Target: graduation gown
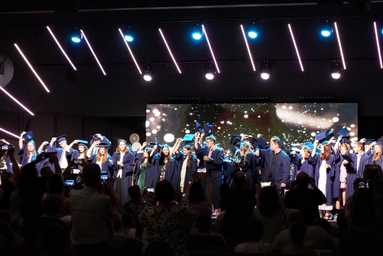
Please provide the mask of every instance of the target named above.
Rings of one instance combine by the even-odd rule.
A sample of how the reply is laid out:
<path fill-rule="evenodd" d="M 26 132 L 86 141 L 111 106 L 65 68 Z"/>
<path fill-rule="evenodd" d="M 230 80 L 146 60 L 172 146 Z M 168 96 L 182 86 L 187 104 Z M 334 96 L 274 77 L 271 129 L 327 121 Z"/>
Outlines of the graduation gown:
<path fill-rule="evenodd" d="M 162 171 L 164 174 L 164 179 L 175 185 L 175 184 L 172 183 L 172 179 L 174 174 L 177 169 L 177 165 L 176 156 L 170 156 L 166 162 L 164 157 L 160 157 L 159 161 L 160 169 L 160 176 Z"/>
<path fill-rule="evenodd" d="M 114 173 L 113 166 L 112 158 L 111 158 L 108 154 L 107 159 L 105 162 L 101 163 L 100 170 L 101 168 L 101 175 L 108 175 L 109 180 L 111 178 L 112 178 Z M 92 163 L 97 164 L 97 156 L 93 156 L 93 158 L 91 160 Z"/>
<path fill-rule="evenodd" d="M 335 157 L 332 153 L 329 158 L 330 159 L 326 161 L 329 166 L 330 166 L 326 171 L 326 191 L 325 195 L 327 200 L 327 204 L 332 204 L 333 202 L 333 185 L 335 177 Z M 316 187 L 317 186 L 319 188 L 320 169 L 323 159 L 322 161 L 318 155 L 318 160 L 315 167 L 315 173 L 314 171 Z"/>
<path fill-rule="evenodd" d="M 176 190 L 180 192 L 181 176 L 181 175 L 183 163 L 186 157 L 184 154 L 180 153 L 176 155 L 173 175 L 171 179 L 171 182 Z M 189 185 L 192 182 L 194 174 L 196 173 L 197 169 L 198 162 L 196 157 L 194 155 L 190 155 L 190 157 L 187 164 L 186 169 L 184 184 L 184 192 L 188 191 Z"/>
<path fill-rule="evenodd" d="M 121 205 L 125 204 L 129 199 L 128 190 L 132 183 L 132 177 L 135 165 L 135 157 L 136 159 L 135 153 L 131 152 L 132 151 L 127 151 L 123 156 L 122 162 L 122 166 L 117 164 L 121 157 L 121 152 L 114 152 L 112 156 L 113 167 L 114 171 L 114 190 L 119 197 Z M 120 177 L 116 177 L 121 168 L 122 176 Z"/>
<path fill-rule="evenodd" d="M 352 155 L 345 155 L 337 154 L 336 157 L 336 164 L 334 184 L 333 193 L 333 198 L 338 198 L 340 195 L 340 180 L 339 180 L 341 169 L 342 162 L 345 160 L 349 162 L 345 166 L 347 174 L 346 181 L 346 196 L 349 197 L 353 194 L 354 190 L 353 189 L 353 184 L 356 178 L 358 178 L 356 169 L 355 168 Z"/>
<path fill-rule="evenodd" d="M 158 152 L 151 157 L 150 156 L 145 166 L 144 163 L 144 159 L 142 154 L 139 166 L 138 178 L 139 182 L 138 182 L 141 189 L 148 188 L 155 188 L 156 185 L 159 180 L 160 175 L 160 171 L 159 160 L 160 156 Z"/>
<path fill-rule="evenodd" d="M 21 166 L 24 166 L 29 163 L 35 160 L 36 160 L 37 154 L 35 153 L 29 161 L 29 158 L 26 151 L 23 149 L 22 149 L 19 151 L 20 161 Z"/>
<path fill-rule="evenodd" d="M 371 154 L 368 160 L 368 164 L 374 164 L 379 165 L 383 170 L 383 157 L 380 158 L 382 159 L 376 160 L 372 159 L 374 158 L 374 154 Z"/>
<path fill-rule="evenodd" d="M 297 164 L 297 174 L 301 172 L 303 172 L 307 174 L 309 176 L 314 179 L 315 177 L 315 170 L 318 159 L 318 157 L 316 154 L 315 156 L 311 156 L 303 161 L 301 158 Z"/>
<path fill-rule="evenodd" d="M 354 164 L 354 168 L 356 169 L 357 176 L 362 178 L 363 176 L 364 171 L 365 167 L 368 163 L 369 159 L 369 155 L 366 153 L 362 153 L 358 165 L 358 154 L 354 153 L 353 155 L 352 153 L 352 160 Z"/>
<path fill-rule="evenodd" d="M 209 200 L 214 206 L 214 208 L 220 208 L 220 187 L 222 183 L 222 173 L 223 169 L 224 153 L 221 147 L 216 146 L 214 150 L 211 152 L 210 159 L 206 161 L 204 159 L 202 162 L 205 169 L 206 167 L 207 178 L 207 182 L 208 196 Z M 202 153 L 202 158 L 209 155 L 209 151 L 207 147 L 208 146 L 204 146 L 199 148 L 201 155 Z"/>
<path fill-rule="evenodd" d="M 259 179 L 257 169 L 257 159 L 254 153 L 250 152 L 244 156 L 241 156 L 240 161 L 238 164 L 238 169 L 244 173 L 249 184 L 253 189 L 255 189 L 255 185 Z"/>
<path fill-rule="evenodd" d="M 262 181 L 270 181 L 278 186 L 282 183 L 288 184 L 290 175 L 290 159 L 288 155 L 282 150 L 276 154 L 270 149 L 266 149 L 264 150 L 260 150 L 261 157 L 263 160 Z"/>

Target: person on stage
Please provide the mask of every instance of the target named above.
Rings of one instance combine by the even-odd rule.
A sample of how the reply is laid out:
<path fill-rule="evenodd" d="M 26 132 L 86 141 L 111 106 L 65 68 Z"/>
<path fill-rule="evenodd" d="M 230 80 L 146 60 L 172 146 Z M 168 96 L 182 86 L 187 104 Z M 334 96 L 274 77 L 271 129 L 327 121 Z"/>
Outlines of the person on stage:
<path fill-rule="evenodd" d="M 160 176 L 159 180 L 163 180 L 165 179 L 171 182 L 171 179 L 174 173 L 174 168 L 176 168 L 175 164 L 174 154 L 173 150 L 177 147 L 177 141 L 173 147 L 171 147 L 166 144 L 161 147 L 160 154 L 159 162 L 160 170 Z"/>
<path fill-rule="evenodd" d="M 19 150 L 20 160 L 21 166 L 24 166 L 29 163 L 35 160 L 36 160 L 37 154 L 35 141 L 33 138 L 32 132 L 27 132 L 23 131 L 20 136 L 19 139 L 19 146 L 20 152 Z"/>
<path fill-rule="evenodd" d="M 358 177 L 363 177 L 363 175 L 364 169 L 368 162 L 368 155 L 365 151 L 364 143 L 360 141 L 357 141 L 353 146 L 354 153 L 352 155 L 352 161 L 355 163 L 354 168 L 356 169 L 356 173 Z"/>
<path fill-rule="evenodd" d="M 357 177 L 357 173 L 354 167 L 354 163 L 352 159 L 352 155 L 350 153 L 350 145 L 346 143 L 341 143 L 339 149 L 336 154 L 335 167 L 336 167 L 335 171 L 335 175 L 333 191 L 333 198 L 339 198 L 338 208 L 344 207 L 347 199 L 349 197 L 353 194 L 353 183 Z"/>
<path fill-rule="evenodd" d="M 255 155 L 252 151 L 252 147 L 249 141 L 243 141 L 240 143 L 239 156 L 240 158 L 238 164 L 238 170 L 243 173 L 247 180 L 249 185 L 252 189 L 254 192 L 255 190 L 255 186 L 258 182 L 259 179 L 256 166 L 256 159 Z"/>
<path fill-rule="evenodd" d="M 286 188 L 288 184 L 289 180 L 290 173 L 289 169 L 290 165 L 290 159 L 286 152 L 282 150 L 282 142 L 280 138 L 275 136 L 270 139 L 270 149 L 258 149 L 256 154 L 262 157 L 263 162 L 262 179 L 263 182 L 271 182 L 279 188 Z"/>
<path fill-rule="evenodd" d="M 335 158 L 332 152 L 331 146 L 328 144 L 326 144 L 321 147 L 320 157 L 316 164 L 315 171 L 315 179 L 316 185 L 321 192 L 326 196 L 327 201 L 327 205 L 333 205 L 333 183 L 335 176 Z"/>
<path fill-rule="evenodd" d="M 368 164 L 374 164 L 379 165 L 383 170 L 383 157 L 382 155 L 383 151 L 382 147 L 383 148 L 382 144 L 378 143 L 376 143 L 373 147 L 373 151 L 368 162 Z"/>
<path fill-rule="evenodd" d="M 97 155 L 93 157 L 90 161 L 95 164 L 100 165 L 99 166 L 101 170 L 101 177 L 103 180 L 112 178 L 113 176 L 113 163 L 111 158 L 108 152 L 108 150 L 110 147 L 110 143 L 109 143 L 105 141 L 101 141 L 97 146 L 98 150 Z"/>
<path fill-rule="evenodd" d="M 87 141 L 81 140 L 75 140 L 76 143 L 77 141 L 77 149 L 72 155 L 71 161 L 71 165 L 72 167 L 81 171 L 88 163 L 89 159 L 88 160 L 87 154 L 88 146 Z"/>
<path fill-rule="evenodd" d="M 141 158 L 139 162 L 139 173 L 138 184 L 142 190 L 145 189 L 154 189 L 160 177 L 160 168 L 159 164 L 160 154 L 158 151 L 158 145 L 154 145 L 153 148 L 152 148 L 148 146 L 145 148 Z"/>
<path fill-rule="evenodd" d="M 194 176 L 197 170 L 198 162 L 196 156 L 192 153 L 192 149 L 191 145 L 187 144 L 183 146 L 182 151 L 176 155 L 176 168 L 173 175 L 171 182 L 174 186 L 176 190 L 183 194 L 188 192 Z"/>
<path fill-rule="evenodd" d="M 111 145 L 111 143 L 109 139 L 99 133 L 97 133 L 93 135 L 90 141 L 90 145 L 89 149 L 88 149 L 86 154 L 87 154 L 88 159 L 92 159 L 96 156 L 98 152 L 98 147 L 96 146 L 102 142 L 106 143 L 110 145 Z"/>
<path fill-rule="evenodd" d="M 68 145 L 67 141 L 67 137 L 65 135 L 61 135 L 56 138 L 52 138 L 50 146 L 51 146 L 51 151 L 57 153 L 57 157 L 59 162 L 60 170 L 64 171 L 68 168 L 73 155 L 74 154 L 75 154 L 77 150 L 73 149 L 72 146 L 78 141 L 73 141 L 72 143 Z"/>
<path fill-rule="evenodd" d="M 135 166 L 135 154 L 128 148 L 127 141 L 123 139 L 119 139 L 117 149 L 116 147 L 116 152 L 114 152 L 112 157 L 113 165 L 115 171 L 114 184 L 114 189 L 119 197 L 121 205 L 127 202 L 129 198 L 128 191 L 129 187 L 133 185 L 132 174 L 133 176 L 133 170 Z"/>
<path fill-rule="evenodd" d="M 208 195 L 211 202 L 216 213 L 218 213 L 220 209 L 220 204 L 219 206 L 220 199 L 219 195 L 222 176 L 222 171 L 224 156 L 224 150 L 216 145 L 216 139 L 213 135 L 209 135 L 211 136 L 206 137 L 206 145 L 201 145 L 200 143 L 196 143 L 196 152 L 200 151 L 203 155 L 202 159 L 204 168 L 206 168 L 208 188 Z"/>
<path fill-rule="evenodd" d="M 306 173 L 310 178 L 314 179 L 315 177 L 315 168 L 318 158 L 316 151 L 319 144 L 318 140 L 315 140 L 314 145 L 307 143 L 302 146 L 301 153 L 301 158 L 299 162 L 297 173 L 298 175 L 301 171 L 302 172 Z"/>

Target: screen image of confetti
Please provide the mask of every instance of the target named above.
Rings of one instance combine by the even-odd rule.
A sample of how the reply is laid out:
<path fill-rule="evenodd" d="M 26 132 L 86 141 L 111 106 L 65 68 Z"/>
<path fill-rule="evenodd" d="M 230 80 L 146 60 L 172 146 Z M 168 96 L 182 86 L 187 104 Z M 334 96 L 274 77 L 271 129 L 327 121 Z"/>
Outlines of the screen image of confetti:
<path fill-rule="evenodd" d="M 147 105 L 146 114 L 146 136 L 148 142 L 173 144 L 177 138 L 182 138 L 187 134 L 193 134 L 198 130 L 198 126 L 205 127 L 209 125 L 213 134 L 217 138 L 217 142 L 226 148 L 230 143 L 231 136 L 242 134 L 256 136 L 261 133 L 267 140 L 274 136 L 279 136 L 286 144 L 301 143 L 307 141 L 313 141 L 316 135 L 321 132 L 330 129 L 338 130 L 345 127 L 349 132 L 350 137 L 357 137 L 358 133 L 358 103 L 352 103 L 248 103 L 246 104 L 155 104 Z"/>

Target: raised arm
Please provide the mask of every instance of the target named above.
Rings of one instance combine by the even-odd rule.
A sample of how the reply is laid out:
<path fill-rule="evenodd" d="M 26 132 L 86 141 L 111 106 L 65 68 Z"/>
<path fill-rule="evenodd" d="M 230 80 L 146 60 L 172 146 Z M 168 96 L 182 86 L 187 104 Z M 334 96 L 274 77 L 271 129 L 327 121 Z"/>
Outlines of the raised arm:
<path fill-rule="evenodd" d="M 170 148 L 170 155 L 174 155 L 177 151 L 178 152 L 181 145 L 183 141 L 181 138 L 178 138 L 173 146 L 173 147 Z"/>
<path fill-rule="evenodd" d="M 86 156 L 90 159 L 92 156 L 92 152 L 95 147 L 101 142 L 99 141 L 94 141 L 90 147 L 87 151 Z"/>
<path fill-rule="evenodd" d="M 38 154 L 42 153 L 44 151 L 43 148 L 47 145 L 49 145 L 49 142 L 47 141 L 43 141 L 45 142 L 42 142 L 37 151 Z"/>
<path fill-rule="evenodd" d="M 50 143 L 49 144 L 52 149 L 54 146 L 55 141 L 56 143 L 57 138 L 56 137 L 52 137 Z"/>
<path fill-rule="evenodd" d="M 20 135 L 18 143 L 19 143 L 19 149 L 22 150 L 23 148 L 23 137 L 26 133 L 24 130 Z"/>
<path fill-rule="evenodd" d="M 75 140 L 71 142 L 65 149 L 65 151 L 69 151 L 73 146 L 75 144 L 79 142 L 79 140 Z"/>
<path fill-rule="evenodd" d="M 201 134 L 198 132 L 195 133 L 194 142 L 194 146 L 195 150 L 199 149 L 200 145 L 199 146 L 199 141 Z"/>
<path fill-rule="evenodd" d="M 311 155 L 311 157 L 314 157 L 316 154 L 317 149 L 319 145 L 319 141 L 317 140 L 314 141 L 314 145 Z"/>

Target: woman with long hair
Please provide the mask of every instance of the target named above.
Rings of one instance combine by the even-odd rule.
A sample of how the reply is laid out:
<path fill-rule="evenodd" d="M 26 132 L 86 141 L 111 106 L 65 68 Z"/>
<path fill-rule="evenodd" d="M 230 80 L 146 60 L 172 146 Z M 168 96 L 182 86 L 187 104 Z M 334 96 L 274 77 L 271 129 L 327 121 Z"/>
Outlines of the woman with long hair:
<path fill-rule="evenodd" d="M 326 197 L 327 201 L 327 204 L 331 205 L 333 202 L 333 184 L 335 173 L 334 161 L 334 157 L 331 150 L 331 147 L 328 143 L 322 146 L 319 160 L 316 165 L 315 172 L 315 179 L 316 185 Z"/>
<path fill-rule="evenodd" d="M 166 180 L 170 181 L 174 171 L 173 172 L 174 164 L 175 164 L 173 154 L 172 149 L 169 145 L 165 144 L 166 145 L 163 145 L 160 151 L 159 166 L 160 164 L 160 180 L 162 180 L 166 179 Z"/>
<path fill-rule="evenodd" d="M 138 185 L 139 185 L 141 189 L 147 188 L 154 189 L 155 186 L 159 180 L 160 176 L 160 170 L 159 161 L 160 155 L 158 151 L 158 145 L 156 145 L 152 148 L 150 147 L 146 147 L 143 152 L 139 162 L 139 172 Z"/>
<path fill-rule="evenodd" d="M 87 151 L 88 149 L 87 142 L 82 140 L 76 140 L 69 144 L 70 148 L 71 147 L 75 144 L 79 144 L 77 146 L 77 150 L 74 150 L 72 155 L 71 158 L 71 167 L 74 169 L 82 170 L 87 163 L 88 165 L 88 160 Z"/>
<path fill-rule="evenodd" d="M 121 205 L 127 202 L 129 198 L 128 195 L 128 191 L 129 187 L 133 185 L 132 182 L 132 178 L 135 160 L 135 154 L 130 150 L 126 140 L 122 139 L 118 139 L 118 145 L 115 152 L 114 152 L 112 157 L 113 165 L 115 171 L 114 182 L 114 189 L 119 196 L 120 201 Z"/>
<path fill-rule="evenodd" d="M 373 152 L 370 158 L 369 163 L 370 164 L 374 164 L 379 165 L 382 169 L 383 167 L 383 155 L 382 157 L 383 152 L 383 148 L 382 144 L 378 144 L 380 143 L 374 145 Z"/>
<path fill-rule="evenodd" d="M 177 191 L 179 191 L 182 195 L 188 192 L 194 176 L 197 170 L 198 164 L 196 156 L 192 152 L 192 147 L 189 145 L 184 145 L 181 152 L 178 153 L 176 157 L 176 165 L 174 173 L 172 180 L 173 185 Z"/>
<path fill-rule="evenodd" d="M 26 131 L 22 132 L 19 138 L 19 145 L 20 153 L 19 151 L 21 165 L 23 166 L 35 160 L 36 160 L 37 155 L 36 144 L 30 132 L 24 132 Z"/>
<path fill-rule="evenodd" d="M 101 178 L 104 180 L 113 177 L 113 165 L 112 160 L 108 152 L 108 148 L 110 147 L 110 144 L 106 143 L 100 143 L 96 146 L 98 147 L 97 153 L 90 162 L 97 164 L 100 167 L 101 171 Z"/>
<path fill-rule="evenodd" d="M 335 165 L 336 167 L 335 171 L 335 175 L 333 191 L 333 198 L 339 198 L 339 207 L 344 207 L 346 202 L 347 198 L 351 196 L 353 192 L 353 184 L 356 178 L 357 178 L 356 169 L 355 170 L 354 165 L 350 151 L 350 145 L 346 143 L 341 143 L 339 149 L 336 155 Z"/>
<path fill-rule="evenodd" d="M 238 170 L 242 172 L 246 178 L 247 181 L 250 187 L 255 191 L 255 185 L 256 185 L 259 178 L 258 177 L 256 170 L 256 159 L 255 155 L 252 150 L 252 147 L 249 141 L 242 141 L 240 145 L 238 164 Z"/>

